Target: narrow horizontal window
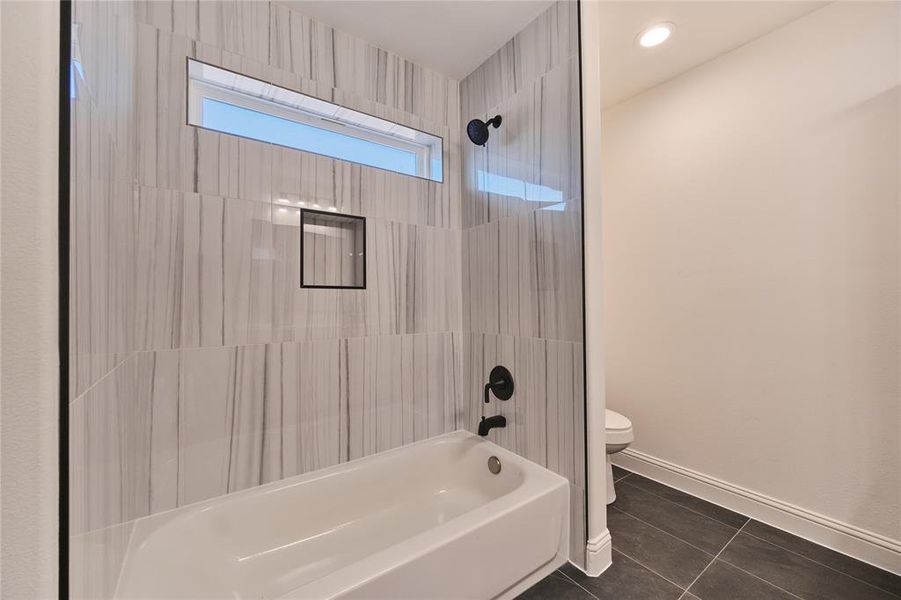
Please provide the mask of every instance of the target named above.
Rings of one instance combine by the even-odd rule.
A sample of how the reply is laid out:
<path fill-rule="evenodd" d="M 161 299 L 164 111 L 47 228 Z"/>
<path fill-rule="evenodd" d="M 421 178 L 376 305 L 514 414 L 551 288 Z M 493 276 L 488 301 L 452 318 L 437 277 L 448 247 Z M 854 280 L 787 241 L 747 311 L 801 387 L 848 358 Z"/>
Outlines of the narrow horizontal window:
<path fill-rule="evenodd" d="M 404 174 L 443 182 L 442 138 L 268 83 L 189 59 L 188 68 L 188 122 L 192 125 Z"/>

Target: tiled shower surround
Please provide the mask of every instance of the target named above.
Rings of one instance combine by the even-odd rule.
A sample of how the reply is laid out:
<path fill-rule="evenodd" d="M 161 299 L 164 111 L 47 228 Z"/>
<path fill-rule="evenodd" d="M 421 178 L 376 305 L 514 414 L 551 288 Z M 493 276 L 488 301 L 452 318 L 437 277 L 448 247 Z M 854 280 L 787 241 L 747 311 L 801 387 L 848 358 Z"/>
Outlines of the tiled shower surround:
<path fill-rule="evenodd" d="M 75 0 L 77 85 L 72 103 L 72 224 L 70 464 L 71 585 L 73 597 L 112 597 L 131 529 L 139 517 L 353 459 L 459 428 L 476 428 L 482 385 L 492 365 L 505 363 L 516 378 L 517 394 L 501 407 L 509 427 L 491 432 L 492 439 L 568 477 L 573 485 L 573 560 L 584 560 L 584 476 L 580 170 L 576 3 L 563 2 L 553 6 L 462 82 L 455 81 L 308 18 L 276 2 L 101 2 Z M 185 125 L 185 65 L 188 56 L 444 137 L 445 183 L 430 182 Z M 367 217 L 367 290 L 329 290 L 300 288 L 300 231 L 289 205 L 298 202 Z M 462 130 L 469 118 L 505 117 L 485 148 L 472 146 Z"/>

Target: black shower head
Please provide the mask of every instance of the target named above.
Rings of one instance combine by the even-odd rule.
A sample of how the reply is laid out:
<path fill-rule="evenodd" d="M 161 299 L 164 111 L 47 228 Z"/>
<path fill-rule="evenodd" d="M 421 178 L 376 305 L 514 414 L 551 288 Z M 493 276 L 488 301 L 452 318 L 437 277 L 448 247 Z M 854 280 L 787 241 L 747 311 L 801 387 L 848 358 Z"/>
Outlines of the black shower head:
<path fill-rule="evenodd" d="M 489 131 L 488 126 L 491 125 L 496 128 L 500 126 L 502 119 L 501 115 L 497 115 L 485 123 L 479 119 L 474 119 L 469 122 L 467 128 L 467 133 L 469 138 L 474 144 L 484 146 L 489 138 Z"/>

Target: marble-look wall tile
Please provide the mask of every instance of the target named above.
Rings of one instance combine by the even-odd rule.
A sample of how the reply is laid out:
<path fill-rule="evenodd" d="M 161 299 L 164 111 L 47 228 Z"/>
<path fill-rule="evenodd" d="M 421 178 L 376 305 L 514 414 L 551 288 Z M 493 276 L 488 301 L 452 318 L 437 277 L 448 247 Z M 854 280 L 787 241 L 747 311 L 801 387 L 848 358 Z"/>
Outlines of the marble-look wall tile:
<path fill-rule="evenodd" d="M 73 397 L 84 391 L 116 365 L 133 348 L 129 325 L 132 309 L 131 263 L 134 255 L 134 242 L 130 234 L 133 205 L 132 190 L 129 184 L 129 154 L 120 152 L 117 142 L 118 117 L 95 104 L 91 96 L 86 93 L 72 102 L 71 146 L 72 150 L 71 215 L 70 289 L 72 326 L 71 347 L 72 366 L 71 370 Z"/>
<path fill-rule="evenodd" d="M 347 455 L 350 460 L 457 429 L 458 421 L 456 401 L 459 390 L 458 335 L 446 333 L 439 334 L 367 337 L 346 340 L 342 357 L 346 368 L 347 396 Z"/>
<path fill-rule="evenodd" d="M 578 55 L 578 2 L 563 0 L 556 3 L 534 20 L 463 80 L 473 84 L 465 91 L 474 96 L 462 103 L 475 111 L 475 117 L 486 113 L 499 104 L 532 84 L 535 80 L 564 62 Z"/>
<path fill-rule="evenodd" d="M 302 17 L 281 4 L 264 2 L 78 2 L 75 6 L 83 55 L 73 122 L 73 362 L 73 400 L 70 406 L 73 581 L 85 597 L 110 596 L 122 541 L 134 518 L 315 469 L 454 429 L 461 420 L 457 404 L 460 387 L 462 169 L 460 84 L 348 35 Z M 186 124 L 185 66 L 188 56 L 444 137 L 444 183 L 432 182 L 191 127 Z M 299 229 L 273 214 L 286 201 L 316 203 L 369 218 L 369 289 L 357 291 L 304 290 L 299 287 Z"/>
<path fill-rule="evenodd" d="M 271 339 L 272 315 L 272 229 L 269 205 L 213 196 L 140 188 L 136 224 L 137 251 L 135 336 L 140 349 L 230 345 L 267 342 Z"/>
<path fill-rule="evenodd" d="M 464 187 L 463 202 L 464 226 L 471 227 L 515 215 L 578 200 L 581 196 L 581 132 L 578 58 L 574 57 L 552 69 L 491 109 L 491 115 L 500 114 L 504 119 L 500 128 L 492 131 L 490 141 L 483 147 L 468 144 L 464 149 Z"/>
<path fill-rule="evenodd" d="M 69 542 L 69 590 L 71 599 L 94 600 L 114 597 L 125 555 L 135 525 L 133 521 L 86 533 L 72 536 Z"/>
<path fill-rule="evenodd" d="M 84 394 L 72 402 L 69 409 L 70 429 L 70 533 L 77 534 L 132 520 L 147 513 L 149 502 L 149 462 L 144 458 L 150 456 L 148 436 L 144 433 L 150 430 L 150 401 L 142 402 L 136 385 L 138 364 L 136 356 L 132 355 Z"/>
<path fill-rule="evenodd" d="M 514 395 L 509 401 L 493 400 L 485 410 L 486 415 L 503 414 L 507 419 L 507 427 L 490 432 L 489 439 L 566 477 L 571 483 L 571 525 L 573 529 L 572 548 L 573 555 L 584 554 L 584 507 L 585 471 L 583 345 L 578 343 L 499 335 L 464 334 L 463 371 L 464 385 L 458 410 L 461 426 L 474 431 L 477 427 L 481 412 L 481 390 L 492 367 L 499 364 L 509 368 L 516 384 Z"/>
<path fill-rule="evenodd" d="M 335 464 L 455 429 L 460 419 L 456 400 L 460 389 L 459 336 L 452 333 L 439 333 L 142 352 L 134 355 L 70 405 L 70 438 L 71 468 L 70 518 L 73 535 L 92 532 L 165 510 Z"/>
<path fill-rule="evenodd" d="M 271 10 L 270 65 L 294 72 L 306 79 L 310 79 L 382 104 L 414 114 L 434 122 L 452 124 L 451 117 L 455 110 L 456 83 L 437 73 L 370 44 L 365 41 L 319 23 L 298 12 L 278 3 L 273 3 Z"/>
<path fill-rule="evenodd" d="M 367 219 L 367 288 L 363 290 L 304 289 L 300 287 L 300 224 L 275 219 L 269 205 L 214 196 L 140 188 L 136 211 L 135 336 L 138 349 L 221 346 L 283 341 L 449 331 L 459 330 L 462 319 L 461 272 L 461 235 L 459 231 Z"/>
<path fill-rule="evenodd" d="M 463 231 L 463 308 L 465 325 L 468 331 L 574 341 L 582 341 L 582 275 L 581 212 L 568 205 L 561 210 L 540 210 Z"/>
<path fill-rule="evenodd" d="M 580 113 L 577 3 L 562 1 L 553 5 L 460 83 L 462 121 L 503 115 L 502 127 L 493 131 L 486 147 L 463 144 L 463 243 L 463 361 L 466 390 L 460 401 L 467 427 L 475 429 L 481 407 L 476 399 L 490 369 L 497 363 L 510 368 L 517 386 L 513 398 L 505 403 L 495 402 L 487 414 L 505 414 L 508 427 L 490 433 L 500 444 L 567 477 L 571 484 L 571 559 L 584 565 L 586 539 L 583 340 L 583 314 Z"/>
<path fill-rule="evenodd" d="M 136 346 L 141 349 L 178 347 L 180 340 L 182 309 L 184 256 L 184 193 L 141 187 L 137 192 L 138 196 L 134 228 L 136 248 L 135 267 L 135 291 L 136 305 L 134 325 Z"/>
<path fill-rule="evenodd" d="M 181 347 L 229 345 L 266 342 L 271 338 L 272 276 L 271 258 L 272 231 L 270 205 L 205 195 L 189 195 L 185 197 L 184 224 L 183 304 L 181 323 Z"/>
<path fill-rule="evenodd" d="M 301 289 L 299 283 L 299 228 L 292 225 L 276 225 L 274 234 L 273 313 L 273 332 L 275 339 L 290 340 L 453 331 L 458 331 L 461 323 L 460 265 L 460 231 L 418 226 L 367 218 L 367 289 L 361 290 Z"/>

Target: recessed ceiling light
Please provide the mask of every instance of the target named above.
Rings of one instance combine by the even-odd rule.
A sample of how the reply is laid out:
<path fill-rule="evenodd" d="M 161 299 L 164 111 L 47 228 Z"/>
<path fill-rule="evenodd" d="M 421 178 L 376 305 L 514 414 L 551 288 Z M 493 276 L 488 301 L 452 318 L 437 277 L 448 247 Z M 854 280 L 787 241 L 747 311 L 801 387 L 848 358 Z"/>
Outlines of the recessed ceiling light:
<path fill-rule="evenodd" d="M 641 33 L 638 38 L 638 42 L 640 46 L 647 48 L 653 47 L 663 43 L 671 36 L 674 26 L 672 23 L 660 23 L 648 28 Z"/>

